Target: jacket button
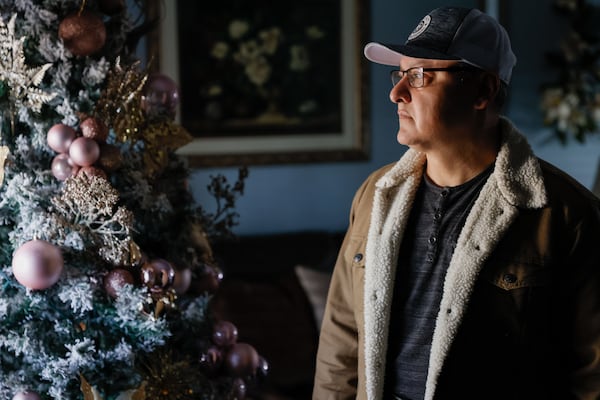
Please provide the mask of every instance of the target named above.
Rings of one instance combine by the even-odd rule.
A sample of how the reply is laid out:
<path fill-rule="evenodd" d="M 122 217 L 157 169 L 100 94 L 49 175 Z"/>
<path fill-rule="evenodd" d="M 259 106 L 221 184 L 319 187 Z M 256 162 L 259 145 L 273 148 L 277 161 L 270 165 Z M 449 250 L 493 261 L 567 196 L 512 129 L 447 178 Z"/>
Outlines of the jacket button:
<path fill-rule="evenodd" d="M 504 282 L 509 284 L 513 284 L 517 282 L 517 276 L 514 274 L 510 273 L 503 275 L 503 280 Z"/>
<path fill-rule="evenodd" d="M 354 256 L 353 261 L 358 263 L 359 262 L 363 259 L 363 254 L 359 253 L 358 253 Z"/>

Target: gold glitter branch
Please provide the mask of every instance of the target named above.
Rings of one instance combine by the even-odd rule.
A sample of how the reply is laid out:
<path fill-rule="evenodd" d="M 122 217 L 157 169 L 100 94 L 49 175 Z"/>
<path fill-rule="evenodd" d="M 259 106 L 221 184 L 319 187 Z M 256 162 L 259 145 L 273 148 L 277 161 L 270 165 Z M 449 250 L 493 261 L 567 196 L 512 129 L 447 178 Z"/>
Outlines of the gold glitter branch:
<path fill-rule="evenodd" d="M 140 138 L 140 132 L 146 121 L 140 106 L 142 91 L 147 79 L 147 74 L 143 74 L 138 71 L 140 62 L 138 61 L 124 68 L 120 64 L 120 59 L 117 58 L 115 65 L 108 75 L 107 80 L 107 85 L 101 94 L 95 108 L 95 114 L 109 126 L 113 128 L 118 140 L 122 142 L 137 142 Z"/>
<path fill-rule="evenodd" d="M 156 175 L 167 166 L 169 154 L 192 140 L 192 136 L 180 125 L 165 119 L 152 119 L 147 117 L 141 108 L 141 100 L 143 89 L 148 77 L 147 73 L 138 72 L 139 61 L 126 68 L 121 67 L 118 58 L 115 67 L 109 72 L 107 85 L 96 105 L 95 114 L 113 128 L 117 139 L 122 142 L 130 142 L 134 144 L 140 141 L 144 143 L 144 148 L 143 160 L 146 174 L 151 177 Z"/>

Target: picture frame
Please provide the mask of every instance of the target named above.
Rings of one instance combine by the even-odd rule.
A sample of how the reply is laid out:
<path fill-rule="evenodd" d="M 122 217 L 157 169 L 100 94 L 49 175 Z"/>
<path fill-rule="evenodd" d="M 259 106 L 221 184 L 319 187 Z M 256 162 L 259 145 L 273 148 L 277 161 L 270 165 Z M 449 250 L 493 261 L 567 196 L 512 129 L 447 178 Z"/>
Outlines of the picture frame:
<path fill-rule="evenodd" d="M 298 4 L 265 0 L 222 0 L 215 2 L 147 0 L 147 17 L 158 19 L 159 27 L 147 37 L 147 55 L 151 69 L 174 80 L 179 86 L 181 101 L 176 118 L 194 137 L 192 142 L 177 151 L 188 159 L 190 167 L 198 167 L 292 163 L 332 162 L 368 159 L 370 132 L 368 100 L 369 70 L 362 52 L 369 33 L 370 9 L 369 0 L 309 0 Z M 279 30 L 281 50 L 292 54 L 292 45 L 314 46 L 300 54 L 300 66 L 310 66 L 302 70 L 302 78 L 297 78 L 291 65 L 268 59 L 271 75 L 280 77 L 266 91 L 264 79 L 253 88 L 248 69 L 239 59 L 243 41 L 266 42 L 263 35 L 271 26 Z M 237 22 L 247 29 L 244 37 L 232 40 L 231 28 Z M 216 56 L 216 50 L 223 41 L 228 45 L 228 64 Z M 282 110 L 273 115 L 269 97 L 274 92 Z M 297 15 L 310 17 L 316 15 L 321 18 L 303 23 Z M 207 101 L 214 88 L 218 96 L 216 104 Z M 311 28 L 314 34 L 307 39 L 297 40 L 307 34 Z M 246 81 L 237 86 L 229 81 L 229 77 L 234 77 L 234 82 Z M 324 20 L 328 22 L 319 27 L 318 22 Z M 244 16 L 248 4 L 253 5 Z"/>

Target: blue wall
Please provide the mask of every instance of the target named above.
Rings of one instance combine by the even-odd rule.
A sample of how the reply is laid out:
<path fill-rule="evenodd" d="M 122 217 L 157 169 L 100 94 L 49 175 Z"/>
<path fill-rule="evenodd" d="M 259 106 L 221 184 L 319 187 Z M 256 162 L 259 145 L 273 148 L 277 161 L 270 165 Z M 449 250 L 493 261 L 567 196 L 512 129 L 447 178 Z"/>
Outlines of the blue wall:
<path fill-rule="evenodd" d="M 372 65 L 371 70 L 371 146 L 372 152 L 369 162 L 327 163 L 299 165 L 251 166 L 245 194 L 238 202 L 237 210 L 240 214 L 240 223 L 235 232 L 242 235 L 300 231 L 307 230 L 340 231 L 346 228 L 353 193 L 372 170 L 400 158 L 405 148 L 396 143 L 397 120 L 394 107 L 388 98 L 389 85 L 388 67 Z M 544 64 L 544 53 L 556 47 L 565 30 L 565 21 L 553 14 L 550 0 L 531 2 L 511 2 L 507 24 L 518 60 L 506 113 L 528 136 L 535 151 L 542 157 L 567 171 L 587 187 L 593 187 L 600 148 L 600 139 L 589 140 L 586 145 L 571 144 L 565 148 L 556 143 L 546 144 L 550 131 L 542 126 L 539 104 L 539 84 L 553 78 L 555 74 Z M 448 3 L 439 1 L 423 0 L 417 2 L 381 0 L 372 0 L 371 40 L 386 42 L 403 42 L 420 18 L 432 9 Z M 223 174 L 233 181 L 237 175 L 237 168 L 195 169 L 190 182 L 196 200 L 210 210 L 214 203 L 205 190 L 211 175 Z M 477 5 L 477 1 L 455 0 L 452 5 L 472 7 Z"/>

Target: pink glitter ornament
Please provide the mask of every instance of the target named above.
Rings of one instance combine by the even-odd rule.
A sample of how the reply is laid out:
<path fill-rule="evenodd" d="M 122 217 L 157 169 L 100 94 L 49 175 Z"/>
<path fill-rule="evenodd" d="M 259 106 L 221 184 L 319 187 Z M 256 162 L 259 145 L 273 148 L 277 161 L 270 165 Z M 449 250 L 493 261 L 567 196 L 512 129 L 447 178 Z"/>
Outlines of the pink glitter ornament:
<path fill-rule="evenodd" d="M 103 121 L 98 118 L 92 117 L 88 117 L 80 124 L 79 128 L 81 131 L 83 136 L 88 138 L 93 139 L 100 143 L 105 142 L 108 137 L 109 133 L 109 129 Z"/>
<path fill-rule="evenodd" d="M 133 285 L 134 283 L 134 279 L 131 273 L 124 269 L 120 268 L 116 268 L 108 273 L 104 279 L 104 288 L 108 295 L 114 299 L 118 298 L 118 294 L 123 287 L 128 284 Z"/>

